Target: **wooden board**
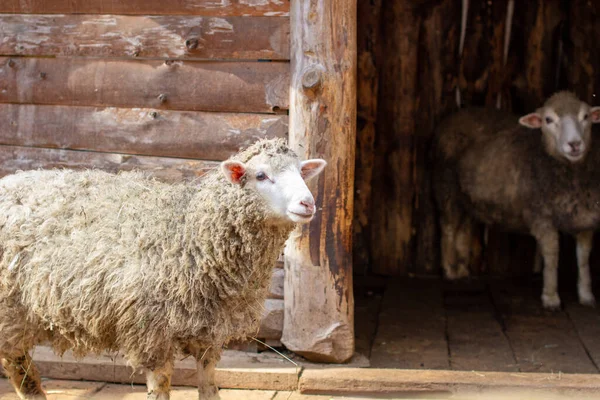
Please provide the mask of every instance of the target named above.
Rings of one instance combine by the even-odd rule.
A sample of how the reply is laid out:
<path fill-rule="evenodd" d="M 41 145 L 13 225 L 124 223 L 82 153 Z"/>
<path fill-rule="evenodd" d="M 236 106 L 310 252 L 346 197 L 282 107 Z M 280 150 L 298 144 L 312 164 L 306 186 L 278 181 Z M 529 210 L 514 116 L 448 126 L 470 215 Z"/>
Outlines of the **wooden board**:
<path fill-rule="evenodd" d="M 586 400 L 599 399 L 598 388 L 600 384 L 600 376 L 596 374 L 519 373 L 464 371 L 434 371 L 412 370 L 331 368 L 319 370 L 305 370 L 300 378 L 299 387 L 300 392 L 314 394 L 326 394 L 330 396 L 350 396 L 354 398 L 360 396 L 393 399 L 429 399 L 498 400 L 534 399 L 555 400 Z"/>
<path fill-rule="evenodd" d="M 451 369 L 455 370 L 476 371 L 519 371 L 518 366 L 507 338 L 504 334 L 500 321 L 496 318 L 494 306 L 492 304 L 485 284 L 472 284 L 467 287 L 460 285 L 449 284 L 445 286 L 445 304 L 447 319 L 447 331 Z"/>
<path fill-rule="evenodd" d="M 577 333 L 583 344 L 587 353 L 594 363 L 596 367 L 600 366 L 600 314 L 597 308 L 592 308 L 583 306 L 577 303 L 576 299 L 573 298 L 565 304 L 565 310 L 573 324 Z M 565 300 L 564 295 L 562 300 Z"/>
<path fill-rule="evenodd" d="M 278 355 L 265 352 L 259 355 L 227 350 L 223 354 L 217 366 L 216 373 L 216 384 L 221 388 L 234 388 L 274 390 L 293 390 L 297 389 L 298 377 L 301 369 Z M 33 359 L 43 377 L 57 379 L 66 379 L 145 384 L 146 378 L 144 370 L 134 371 L 120 354 L 104 354 L 97 357 L 89 356 L 77 361 L 69 350 L 62 357 L 56 356 L 50 348 L 43 346 L 37 346 L 32 354 Z M 196 361 L 189 357 L 182 360 L 176 360 L 171 384 L 183 386 L 197 386 Z"/>
<path fill-rule="evenodd" d="M 166 181 L 173 182 L 198 178 L 219 164 L 215 162 L 184 159 L 138 156 L 110 153 L 33 148 L 12 146 L 0 146 L 0 177 L 21 170 L 44 168 L 100 169 L 115 172 L 122 170 L 143 170 L 151 173 L 159 179 Z"/>
<path fill-rule="evenodd" d="M 417 281 L 413 280 L 404 280 L 389 284 L 384 295 L 378 328 L 371 354 L 371 366 L 377 368 L 422 369 L 449 369 L 448 347 L 445 335 L 445 326 L 446 322 L 440 281 L 436 280 Z"/>
<path fill-rule="evenodd" d="M 5 14 L 0 16 L 0 55 L 116 57 L 138 57 L 184 59 L 270 59 L 289 60 L 289 17 L 226 17 L 156 16 L 80 15 L 31 15 Z"/>
<path fill-rule="evenodd" d="M 0 13 L 63 14 L 117 14 L 140 15 L 163 14 L 178 15 L 229 16 L 244 16 L 248 15 L 257 16 L 285 16 L 289 14 L 289 0 L 262 0 L 258 1 L 238 0 L 181 0 L 173 1 L 151 0 L 23 0 L 1 0 L 0 5 Z"/>
<path fill-rule="evenodd" d="M 288 109 L 289 75 L 289 64 L 276 62 L 251 63 L 247 62 L 232 63 L 222 62 L 97 60 L 69 58 L 14 58 L 0 57 L 0 103 L 22 103 L 93 106 L 142 107 L 204 111 L 261 112 Z"/>
<path fill-rule="evenodd" d="M 209 160 L 222 160 L 237 152 L 241 147 L 245 147 L 262 138 L 287 137 L 287 115 L 212 113 L 146 109 L 107 108 L 0 104 L 0 144 L 21 146 L 87 150 L 145 155 L 190 158 Z"/>
<path fill-rule="evenodd" d="M 554 372 L 567 371 L 571 373 L 599 373 L 597 369 L 587 354 L 572 323 L 563 311 L 551 312 L 543 310 L 540 298 L 541 288 L 501 284 L 492 286 L 493 298 L 506 327 L 506 333 L 512 346 L 517 361 L 522 372 Z"/>

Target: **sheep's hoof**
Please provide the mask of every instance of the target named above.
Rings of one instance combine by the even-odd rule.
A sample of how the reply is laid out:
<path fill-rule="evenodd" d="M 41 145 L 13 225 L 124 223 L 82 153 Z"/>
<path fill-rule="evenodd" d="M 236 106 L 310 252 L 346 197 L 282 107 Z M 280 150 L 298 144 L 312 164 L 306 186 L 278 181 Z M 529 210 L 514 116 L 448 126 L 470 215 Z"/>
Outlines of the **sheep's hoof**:
<path fill-rule="evenodd" d="M 463 279 L 468 278 L 470 275 L 469 270 L 464 266 L 462 265 L 457 268 L 445 268 L 444 270 L 446 279 L 451 281 Z"/>
<path fill-rule="evenodd" d="M 546 310 L 555 311 L 560 309 L 561 305 L 560 296 L 556 293 L 554 294 L 549 295 L 543 294 L 542 296 L 542 300 L 543 306 Z"/>
<path fill-rule="evenodd" d="M 208 387 L 203 387 L 199 388 L 198 392 L 199 394 L 199 400 L 220 400 L 221 398 L 219 394 L 218 388 L 215 386 L 206 386 Z"/>
<path fill-rule="evenodd" d="M 579 293 L 579 303 L 584 306 L 593 307 L 597 306 L 596 305 L 596 301 L 594 295 L 591 293 Z"/>

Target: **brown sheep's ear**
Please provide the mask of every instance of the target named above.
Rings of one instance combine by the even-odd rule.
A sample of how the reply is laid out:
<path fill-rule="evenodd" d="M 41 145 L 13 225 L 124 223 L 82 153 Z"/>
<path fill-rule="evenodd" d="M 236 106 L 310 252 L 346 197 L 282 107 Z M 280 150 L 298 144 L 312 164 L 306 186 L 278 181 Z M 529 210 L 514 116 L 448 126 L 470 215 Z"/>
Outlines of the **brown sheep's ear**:
<path fill-rule="evenodd" d="M 320 159 L 312 159 L 301 162 L 301 175 L 304 180 L 307 181 L 316 176 L 322 171 L 327 164 L 326 160 Z"/>
<path fill-rule="evenodd" d="M 592 107 L 590 110 L 590 119 L 592 123 L 600 123 L 600 107 Z"/>
<path fill-rule="evenodd" d="M 232 160 L 228 160 L 221 163 L 221 170 L 225 177 L 228 181 L 234 184 L 240 184 L 242 178 L 246 172 L 246 166 L 241 162 Z"/>
<path fill-rule="evenodd" d="M 519 123 L 524 126 L 528 128 L 535 129 L 541 128 L 542 124 L 542 116 L 537 112 L 533 113 L 531 113 L 524 116 L 519 119 Z"/>

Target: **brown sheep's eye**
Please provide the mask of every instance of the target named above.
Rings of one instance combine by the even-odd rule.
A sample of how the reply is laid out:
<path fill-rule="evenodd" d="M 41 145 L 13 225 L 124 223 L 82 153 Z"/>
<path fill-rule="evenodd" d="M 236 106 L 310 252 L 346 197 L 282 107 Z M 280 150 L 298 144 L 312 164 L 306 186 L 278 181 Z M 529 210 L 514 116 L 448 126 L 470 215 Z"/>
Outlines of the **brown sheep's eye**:
<path fill-rule="evenodd" d="M 584 121 L 588 119 L 589 115 L 587 114 L 585 114 L 583 118 Z"/>
<path fill-rule="evenodd" d="M 258 172 L 256 175 L 256 179 L 259 181 L 265 181 L 263 180 L 267 179 L 267 175 L 263 172 Z"/>
<path fill-rule="evenodd" d="M 547 124 L 549 124 L 553 123 L 553 119 L 549 117 L 546 117 L 545 120 Z"/>

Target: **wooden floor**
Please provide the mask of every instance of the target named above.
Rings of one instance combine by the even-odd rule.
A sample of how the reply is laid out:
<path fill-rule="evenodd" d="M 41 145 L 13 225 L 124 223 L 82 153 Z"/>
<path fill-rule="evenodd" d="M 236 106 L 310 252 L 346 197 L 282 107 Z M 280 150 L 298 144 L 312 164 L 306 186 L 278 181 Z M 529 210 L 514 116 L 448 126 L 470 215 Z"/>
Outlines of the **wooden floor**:
<path fill-rule="evenodd" d="M 541 280 L 493 281 L 480 281 L 449 283 L 434 279 L 390 280 L 384 288 L 364 288 L 356 290 L 357 350 L 370 358 L 371 368 L 426 369 L 468 371 L 533 372 L 598 374 L 600 362 L 600 314 L 598 310 L 579 306 L 574 290 L 566 290 L 561 296 L 564 305 L 561 311 L 549 312 L 542 309 L 540 300 Z"/>

